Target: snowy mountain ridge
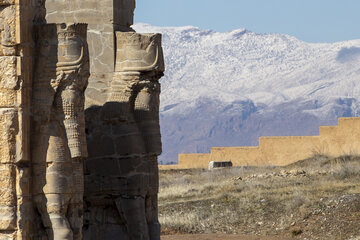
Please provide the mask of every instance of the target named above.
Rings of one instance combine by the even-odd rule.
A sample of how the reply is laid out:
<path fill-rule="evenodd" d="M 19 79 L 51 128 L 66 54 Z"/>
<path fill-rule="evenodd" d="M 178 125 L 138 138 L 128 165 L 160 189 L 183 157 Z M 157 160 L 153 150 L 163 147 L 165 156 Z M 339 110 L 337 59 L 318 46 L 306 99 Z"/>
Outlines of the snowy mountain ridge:
<path fill-rule="evenodd" d="M 161 115 L 164 150 L 162 160 L 166 161 L 175 159 L 178 152 L 207 152 L 211 146 L 255 145 L 259 135 L 299 135 L 315 134 L 319 124 L 335 124 L 338 117 L 345 116 L 356 116 L 360 109 L 360 39 L 334 43 L 306 43 L 286 34 L 259 34 L 243 29 L 222 33 L 190 26 L 180 27 L 158 27 L 140 23 L 132 27 L 138 32 L 159 32 L 163 34 L 163 44 L 166 66 L 165 76 L 161 80 L 162 87 L 161 104 Z M 268 129 L 269 124 L 286 124 L 286 128 L 273 127 Z M 303 117 L 303 124 L 293 124 L 295 114 L 299 120 Z M 239 118 L 235 121 L 229 121 L 234 118 Z M 254 125 L 261 121 L 262 125 Z M 191 128 L 193 132 L 186 132 Z"/>

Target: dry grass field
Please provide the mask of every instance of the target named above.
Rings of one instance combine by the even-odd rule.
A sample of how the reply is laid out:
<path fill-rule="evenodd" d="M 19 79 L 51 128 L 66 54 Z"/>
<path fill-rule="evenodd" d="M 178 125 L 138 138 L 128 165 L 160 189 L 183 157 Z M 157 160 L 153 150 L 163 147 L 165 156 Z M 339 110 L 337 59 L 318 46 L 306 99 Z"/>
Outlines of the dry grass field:
<path fill-rule="evenodd" d="M 289 236 L 280 238 L 277 236 L 255 236 L 232 234 L 231 235 L 227 234 L 188 234 L 186 235 L 168 235 L 162 236 L 161 240 L 288 240 L 290 237 Z"/>
<path fill-rule="evenodd" d="M 236 167 L 211 171 L 198 169 L 186 170 L 166 170 L 160 172 L 159 212 L 163 235 L 194 234 L 236 234 L 272 236 L 277 236 L 287 239 L 340 239 L 351 240 L 360 239 L 360 157 L 354 156 L 345 156 L 334 158 L 323 156 L 314 156 L 313 158 L 307 159 L 285 167 Z"/>

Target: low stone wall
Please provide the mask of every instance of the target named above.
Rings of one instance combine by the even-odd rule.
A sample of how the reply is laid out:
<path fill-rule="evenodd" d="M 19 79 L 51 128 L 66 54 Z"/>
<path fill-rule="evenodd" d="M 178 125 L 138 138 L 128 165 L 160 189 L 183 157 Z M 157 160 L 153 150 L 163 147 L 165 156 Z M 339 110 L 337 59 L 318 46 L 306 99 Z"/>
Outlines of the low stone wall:
<path fill-rule="evenodd" d="M 338 126 L 321 126 L 319 132 L 319 136 L 292 136 L 270 137 L 260 137 L 259 142 L 259 146 L 251 147 L 213 147 L 210 154 L 179 154 L 179 165 L 163 166 L 159 169 L 175 169 L 198 168 L 207 168 L 210 161 L 231 161 L 236 166 L 262 166 L 269 165 L 280 166 L 287 165 L 300 160 L 308 158 L 316 154 L 320 154 L 333 156 L 337 156 L 349 154 L 355 155 L 360 153 L 360 117 L 352 118 L 338 118 Z"/>

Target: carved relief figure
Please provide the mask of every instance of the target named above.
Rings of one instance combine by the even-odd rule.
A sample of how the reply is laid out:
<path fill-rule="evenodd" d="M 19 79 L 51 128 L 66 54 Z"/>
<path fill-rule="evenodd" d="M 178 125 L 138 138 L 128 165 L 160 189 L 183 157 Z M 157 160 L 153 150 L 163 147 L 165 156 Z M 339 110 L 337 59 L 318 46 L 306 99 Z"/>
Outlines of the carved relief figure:
<path fill-rule="evenodd" d="M 164 65 L 160 34 L 148 34 L 126 33 L 116 32 L 118 50 L 117 48 L 116 71 L 112 84 L 112 93 L 111 91 L 109 102 L 123 102 L 126 109 L 120 112 L 118 116 L 126 123 L 133 122 L 137 127 L 140 135 L 136 142 L 132 141 L 133 144 L 141 143 L 144 146 L 142 155 L 136 157 L 132 155 L 137 153 L 131 151 L 131 148 L 124 148 L 129 152 L 122 152 L 120 157 L 130 159 L 127 161 L 119 161 L 119 167 L 129 170 L 122 172 L 122 176 L 129 179 L 134 175 L 139 177 L 121 191 L 119 196 L 116 200 L 116 204 L 120 214 L 124 220 L 130 240 L 147 239 L 160 240 L 160 225 L 158 221 L 157 197 L 158 191 L 158 173 L 157 156 L 161 154 L 162 149 L 159 119 L 160 89 L 160 85 L 158 81 L 163 75 Z M 118 142 L 128 142 L 127 136 L 125 135 Z M 121 148 L 122 144 L 115 146 Z M 136 162 L 134 158 L 140 158 Z M 130 169 L 127 165 L 133 165 Z"/>
<path fill-rule="evenodd" d="M 85 239 L 98 240 L 122 239 L 137 240 L 160 240 L 160 225 L 158 219 L 157 199 L 158 187 L 158 171 L 157 156 L 161 154 L 162 148 L 159 121 L 159 103 L 160 85 L 158 81 L 163 74 L 164 66 L 160 34 L 139 34 L 132 32 L 116 32 L 117 48 L 115 71 L 110 87 L 109 98 L 104 106 L 89 108 L 86 113 L 88 132 L 89 158 L 85 162 L 85 200 L 89 205 L 86 220 L 89 227 L 86 233 Z"/>
<path fill-rule="evenodd" d="M 33 135 L 32 141 L 33 191 L 33 199 L 49 240 L 63 240 L 82 239 L 83 211 L 83 170 L 82 161 L 87 155 L 85 132 L 84 103 L 84 94 L 89 75 L 89 67 L 88 50 L 86 40 L 87 24 L 47 24 L 37 26 L 37 40 L 38 58 L 36 64 L 36 70 L 33 85 L 33 125 L 32 129 Z"/>

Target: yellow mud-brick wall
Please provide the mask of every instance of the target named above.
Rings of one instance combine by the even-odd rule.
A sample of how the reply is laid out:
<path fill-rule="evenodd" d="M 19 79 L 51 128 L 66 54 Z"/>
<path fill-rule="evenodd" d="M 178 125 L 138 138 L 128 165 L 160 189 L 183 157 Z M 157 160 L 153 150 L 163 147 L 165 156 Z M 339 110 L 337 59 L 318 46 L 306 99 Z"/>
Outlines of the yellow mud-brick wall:
<path fill-rule="evenodd" d="M 260 157 L 260 152 L 258 147 L 212 147 L 211 150 L 210 157 L 210 161 L 230 161 L 236 166 L 243 166 L 254 165 L 255 162 L 258 165 L 263 165 L 262 159 Z M 204 168 L 206 167 L 204 164 Z"/>
<path fill-rule="evenodd" d="M 284 137 L 261 137 L 259 140 L 259 144 L 260 158 L 262 161 L 260 165 L 270 165 L 281 166 L 285 165 L 304 159 L 311 157 L 319 146 L 320 142 L 319 136 L 286 136 Z M 258 166 L 255 161 L 252 162 L 255 164 L 249 164 Z"/>
<path fill-rule="evenodd" d="M 179 154 L 178 160 L 178 164 L 182 167 L 180 168 L 207 168 L 210 161 L 210 154 Z"/>
<path fill-rule="evenodd" d="M 176 165 L 159 165 L 159 169 L 161 170 L 180 169 L 202 168 L 207 168 L 210 161 L 210 154 L 179 154 L 178 157 L 178 164 Z"/>
<path fill-rule="evenodd" d="M 321 148 L 319 149 L 319 153 L 322 154 L 334 156 L 345 155 L 356 155 L 360 154 L 360 118 L 356 117 L 352 118 L 339 118 L 338 122 L 338 126 L 324 126 L 320 127 L 320 134 Z"/>
<path fill-rule="evenodd" d="M 281 166 L 293 163 L 300 160 L 308 158 L 314 155 L 319 154 L 334 156 L 347 155 L 360 155 L 360 117 L 354 117 L 352 118 L 338 118 L 338 126 L 321 126 L 319 130 L 319 136 L 293 136 L 271 137 L 260 137 L 259 142 L 259 146 L 255 147 L 213 147 L 210 154 L 179 154 L 179 164 L 165 167 L 168 169 L 173 169 L 178 168 L 182 169 L 191 168 L 207 168 L 210 161 L 231 161 L 234 166 L 261 166 L 268 165 Z"/>

